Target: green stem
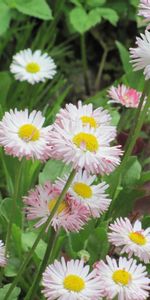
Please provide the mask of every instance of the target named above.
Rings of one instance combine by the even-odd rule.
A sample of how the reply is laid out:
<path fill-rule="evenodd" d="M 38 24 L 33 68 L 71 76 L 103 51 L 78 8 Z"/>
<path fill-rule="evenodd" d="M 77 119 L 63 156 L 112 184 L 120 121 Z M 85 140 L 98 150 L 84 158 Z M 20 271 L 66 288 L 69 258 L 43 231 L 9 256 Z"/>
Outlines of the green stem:
<path fill-rule="evenodd" d="M 98 91 L 100 89 L 101 79 L 105 64 L 108 52 L 108 49 L 104 49 L 104 50 L 101 61 L 100 61 L 98 73 L 96 79 L 95 86 L 95 90 Z"/>
<path fill-rule="evenodd" d="M 40 265 L 38 270 L 31 287 L 30 288 L 24 300 L 27 300 L 34 299 L 37 289 L 39 285 L 40 279 L 41 281 L 41 276 L 46 267 L 48 261 L 54 244 L 55 240 L 56 233 L 52 228 L 52 231 L 50 235 L 50 238 L 48 238 L 48 242 L 44 257 Z"/>
<path fill-rule="evenodd" d="M 16 277 L 12 283 L 10 287 L 3 300 L 8 300 L 8 298 L 11 294 L 19 280 L 20 280 L 20 276 L 22 275 L 28 264 L 34 252 L 47 227 L 48 227 L 60 204 L 63 199 L 64 199 L 65 195 L 71 184 L 73 180 L 76 173 L 76 170 L 72 170 L 72 171 L 59 197 L 58 198 L 56 203 L 53 209 L 52 210 L 50 215 L 47 220 L 43 226 L 41 231 L 39 233 L 32 247 L 29 252 L 27 257 L 24 261 L 20 267 L 20 268 Z"/>
<path fill-rule="evenodd" d="M 86 93 L 88 95 L 90 95 L 90 91 L 89 84 L 88 76 L 87 72 L 88 68 L 87 58 L 86 49 L 85 34 L 81 34 L 81 55 L 82 61 L 83 71 L 84 81 Z"/>
<path fill-rule="evenodd" d="M 115 200 L 116 197 L 115 197 L 117 189 L 122 177 L 122 173 L 125 165 L 128 159 L 128 158 L 131 154 L 134 147 L 136 141 L 138 137 L 143 124 L 145 119 L 146 114 L 150 105 L 150 100 L 147 93 L 148 85 L 149 84 L 146 84 L 139 104 L 135 118 L 135 120 L 130 132 L 125 148 L 125 152 L 120 166 L 118 168 L 116 172 L 116 178 L 115 183 L 112 190 L 111 195 L 110 195 L 112 199 L 111 205 L 109 209 L 109 216 L 114 206 Z M 143 108 L 143 104 L 145 99 L 146 94 L 147 96 L 146 102 L 144 106 Z M 107 216 L 108 218 L 108 214 L 106 214 Z"/>
<path fill-rule="evenodd" d="M 0 150 L 0 155 L 2 163 L 3 168 L 6 178 L 8 189 L 8 193 L 9 191 L 10 196 L 13 195 L 14 189 L 11 177 L 10 177 L 5 161 L 4 154 L 2 148 Z"/>
<path fill-rule="evenodd" d="M 14 195 L 12 199 L 13 203 L 12 204 L 11 214 L 8 226 L 6 238 L 5 247 L 6 250 L 5 251 L 6 256 L 8 251 L 11 235 L 11 232 L 13 223 L 15 219 L 15 214 L 17 205 L 16 201 L 18 196 L 20 180 L 21 180 L 21 176 L 23 164 L 24 160 L 22 160 L 18 169 L 18 173 L 16 179 L 14 190 Z"/>

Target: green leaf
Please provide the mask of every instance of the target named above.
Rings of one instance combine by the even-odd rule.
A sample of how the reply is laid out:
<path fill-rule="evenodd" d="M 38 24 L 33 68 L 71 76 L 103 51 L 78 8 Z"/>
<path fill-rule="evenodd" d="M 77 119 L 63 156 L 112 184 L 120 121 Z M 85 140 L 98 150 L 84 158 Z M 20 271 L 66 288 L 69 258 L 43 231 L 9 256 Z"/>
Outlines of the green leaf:
<path fill-rule="evenodd" d="M 28 249 L 30 249 L 33 245 L 33 244 L 35 241 L 37 237 L 37 233 L 31 232 L 26 232 L 22 234 L 22 243 L 24 250 L 24 251 L 28 251 Z M 46 249 L 46 243 L 42 240 L 41 239 L 37 246 L 35 250 L 35 253 L 40 260 L 42 260 Z"/>
<path fill-rule="evenodd" d="M 22 239 L 21 241 L 22 232 L 20 228 L 15 224 L 13 224 L 12 229 L 12 235 L 15 246 L 15 249 L 17 256 L 21 257 L 19 256 L 21 256 L 22 248 Z"/>
<path fill-rule="evenodd" d="M 115 10 L 114 10 L 110 8 L 97 8 L 97 13 L 98 13 L 100 17 L 102 17 L 108 21 L 113 25 L 115 26 L 117 23 L 119 19 L 119 17 Z"/>
<path fill-rule="evenodd" d="M 0 204 L 0 215 L 2 215 L 8 223 L 11 218 L 13 206 L 13 200 L 10 198 L 6 198 L 2 200 Z M 20 227 L 22 226 L 22 210 L 21 212 L 20 208 L 16 207 L 16 209 L 17 210 L 13 211 L 13 219 L 15 224 Z"/>
<path fill-rule="evenodd" d="M 71 12 L 69 14 L 70 22 L 71 24 L 77 32 L 81 34 L 85 33 L 88 29 L 87 20 L 88 20 L 88 16 L 84 9 L 79 7 L 72 9 Z"/>
<path fill-rule="evenodd" d="M 106 3 L 106 0 L 91 0 L 93 1 L 89 0 L 85 0 L 85 3 L 90 7 L 98 7 Z"/>
<path fill-rule="evenodd" d="M 52 14 L 52 12 L 49 6 L 45 0 L 11 0 L 10 2 L 10 6 L 13 8 L 15 8 L 20 12 L 27 15 L 35 17 L 40 19 L 47 20 L 51 20 L 53 19 Z"/>
<path fill-rule="evenodd" d="M 132 66 L 129 61 L 130 61 L 129 53 L 125 47 L 118 41 L 116 41 L 116 44 L 119 51 L 120 56 L 123 66 L 125 72 L 128 73 L 132 71 Z"/>
<path fill-rule="evenodd" d="M 0 72 L 0 88 L 1 94 L 0 99 L 0 103 L 2 106 L 2 108 L 4 108 L 6 100 L 7 100 L 7 96 L 11 83 L 12 80 L 11 79 L 9 72 L 2 71 L 4 72 Z"/>
<path fill-rule="evenodd" d="M 0 35 L 1 35 L 8 29 L 11 17 L 11 12 L 9 7 L 1 0 L 0 3 Z"/>
<path fill-rule="evenodd" d="M 127 162 L 126 163 L 125 169 L 123 170 L 122 179 L 122 185 L 129 187 L 129 186 L 133 186 L 137 183 L 141 176 L 141 172 L 142 168 L 136 156 L 133 156 L 129 157 Z"/>
<path fill-rule="evenodd" d="M 143 217 L 142 222 L 143 228 L 145 229 L 149 227 L 150 227 L 150 216 L 148 215 L 147 215 Z"/>
<path fill-rule="evenodd" d="M 95 228 L 92 233 L 89 237 L 88 240 L 87 249 L 90 254 L 90 262 L 93 263 L 94 263 L 95 260 L 103 259 L 106 255 L 108 253 L 109 245 L 107 234 L 107 229 L 108 225 L 107 223 L 103 223 L 100 227 Z"/>
<path fill-rule="evenodd" d="M 53 182 L 55 181 L 57 177 L 61 177 L 63 176 L 70 171 L 70 167 L 64 164 L 63 162 L 55 160 L 49 160 L 45 165 L 44 169 L 43 170 L 39 175 L 39 182 L 40 184 L 44 184 L 47 180 L 49 180 Z"/>
<path fill-rule="evenodd" d="M 9 300 L 17 300 L 19 295 L 21 291 L 20 289 L 21 288 L 15 287 L 11 294 L 12 295 L 8 298 L 6 299 Z M 11 285 L 12 284 L 8 284 L 6 285 L 2 288 L 0 288 L 0 298 L 1 300 L 4 299 L 5 296 Z"/>
<path fill-rule="evenodd" d="M 9 257 L 8 263 L 5 268 L 4 271 L 6 277 L 15 277 L 17 275 L 20 264 L 20 260 L 18 258 L 12 257 L 10 259 Z"/>

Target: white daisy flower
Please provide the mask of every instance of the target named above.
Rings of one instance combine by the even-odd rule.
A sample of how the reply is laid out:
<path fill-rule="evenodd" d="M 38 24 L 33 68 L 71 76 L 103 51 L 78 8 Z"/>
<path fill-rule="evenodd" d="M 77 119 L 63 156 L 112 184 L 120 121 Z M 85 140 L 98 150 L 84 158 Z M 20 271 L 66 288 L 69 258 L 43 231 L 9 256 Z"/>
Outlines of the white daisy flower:
<path fill-rule="evenodd" d="M 133 64 L 134 69 L 135 71 L 139 70 L 144 69 L 145 80 L 146 79 L 147 81 L 150 77 L 150 32 L 146 30 L 145 32 L 145 36 L 144 34 L 141 34 L 141 38 L 139 37 L 138 36 L 136 40 L 137 48 L 130 48 L 130 55 L 132 59 L 131 61 Z"/>
<path fill-rule="evenodd" d="M 142 16 L 148 21 L 150 21 L 150 0 L 140 0 L 139 7 L 139 11 L 138 15 Z"/>
<path fill-rule="evenodd" d="M 93 108 L 93 104 L 82 104 L 81 100 L 80 102 L 79 100 L 77 106 L 72 104 L 73 103 L 66 104 L 65 109 L 63 109 L 61 108 L 59 113 L 56 116 L 56 120 L 60 123 L 62 118 L 69 119 L 76 122 L 77 119 L 81 120 L 82 124 L 84 125 L 88 125 L 91 127 L 97 128 L 97 127 L 105 125 L 104 126 L 110 125 L 111 119 L 111 117 L 107 110 L 105 110 L 101 107 L 98 108 L 94 110 Z"/>
<path fill-rule="evenodd" d="M 69 195 L 71 199 L 75 199 L 75 200 L 83 205 L 88 209 L 90 214 L 94 217 L 99 217 L 101 214 L 107 210 L 111 201 L 105 193 L 106 189 L 110 186 L 104 182 L 97 184 L 93 184 L 96 179 L 96 177 L 94 174 L 93 176 L 89 174 L 84 170 L 84 171 L 80 170 L 76 175 L 68 191 L 68 195 Z M 56 185 L 61 189 L 65 186 L 67 179 L 67 175 L 64 179 L 58 178 L 60 179 L 56 181 Z"/>
<path fill-rule="evenodd" d="M 75 124 L 69 120 L 65 119 L 62 121 L 63 127 L 58 125 L 58 124 L 54 122 L 53 129 L 50 133 L 50 137 L 51 143 L 52 148 L 50 152 L 50 156 L 54 157 L 63 161 L 68 164 L 72 163 L 73 167 L 76 169 L 80 169 L 85 168 L 89 172 L 94 173 L 109 174 L 114 170 L 116 166 L 120 164 L 120 157 L 119 157 L 122 153 L 119 146 L 110 146 L 111 141 L 114 139 L 113 135 L 107 130 L 105 130 L 105 126 L 102 130 L 100 127 L 96 129 L 88 126 L 83 126 L 81 122 Z"/>
<path fill-rule="evenodd" d="M 48 158 L 49 142 L 48 134 L 52 126 L 48 126 L 44 128 L 42 127 L 45 120 L 40 111 L 33 111 L 29 113 L 28 109 L 18 111 L 16 108 L 14 111 L 10 109 L 10 112 L 6 112 L 0 123 L 0 145 L 4 146 L 4 149 L 7 154 L 12 155 L 19 158 L 26 157 L 27 159 L 34 158 L 32 159 L 44 160 Z"/>
<path fill-rule="evenodd" d="M 103 261 L 97 262 L 95 268 L 99 277 L 99 284 L 107 300 L 115 299 L 116 295 L 118 300 L 143 300 L 148 299 L 150 287 L 149 288 L 150 280 L 146 271 L 146 267 L 141 264 L 137 264 L 136 260 L 132 259 L 128 260 L 124 257 L 120 257 L 118 262 L 114 259 L 113 259 L 108 256 L 106 258 L 107 264 Z"/>
<path fill-rule="evenodd" d="M 52 79 L 56 73 L 56 66 L 53 59 L 46 53 L 42 54 L 41 50 L 36 50 L 33 54 L 31 49 L 27 49 L 21 51 L 15 55 L 13 56 L 13 60 L 10 66 L 10 71 L 14 74 L 16 79 L 20 81 L 27 81 L 31 84 L 34 84 L 40 82 L 45 82 L 46 79 Z"/>
<path fill-rule="evenodd" d="M 133 255 L 137 256 L 138 258 L 146 263 L 150 263 L 150 227 L 146 229 L 147 230 L 142 229 L 142 225 L 140 221 L 138 219 L 133 226 L 128 218 L 118 218 L 114 223 L 109 226 L 111 233 L 108 234 L 109 240 L 113 245 L 118 246 L 122 246 L 123 247 L 121 251 L 121 253 L 127 253 L 130 258 Z"/>
<path fill-rule="evenodd" d="M 100 289 L 97 276 L 95 278 L 96 272 L 94 269 L 91 273 L 89 265 L 84 266 L 84 262 L 81 260 L 73 260 L 65 262 L 64 258 L 61 258 L 61 261 L 55 260 L 54 263 L 48 266 L 43 274 L 43 280 L 42 284 L 44 288 L 43 293 L 47 300 L 87 300 L 91 299 L 92 300 L 96 299 L 100 300 Z"/>
<path fill-rule="evenodd" d="M 0 266 L 3 267 L 6 265 L 7 261 L 5 254 L 5 248 L 4 244 L 0 239 Z"/>

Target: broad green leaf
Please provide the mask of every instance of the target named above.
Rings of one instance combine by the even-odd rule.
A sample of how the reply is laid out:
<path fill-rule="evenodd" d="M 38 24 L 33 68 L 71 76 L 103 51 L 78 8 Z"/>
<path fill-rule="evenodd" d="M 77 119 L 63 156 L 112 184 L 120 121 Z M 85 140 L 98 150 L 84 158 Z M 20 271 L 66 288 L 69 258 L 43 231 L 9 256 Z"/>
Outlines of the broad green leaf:
<path fill-rule="evenodd" d="M 19 295 L 21 291 L 20 288 L 16 287 L 15 287 L 11 294 L 9 298 L 6 299 L 9 300 L 17 300 Z M 6 285 L 2 288 L 0 288 L 0 300 L 4 299 L 5 296 L 11 285 L 12 284 L 8 284 Z"/>
<path fill-rule="evenodd" d="M 52 14 L 51 10 L 49 6 L 45 0 L 12 0 L 11 2 L 10 0 L 10 5 L 12 8 L 16 8 L 18 11 L 24 14 L 35 17 L 40 19 L 47 20 L 52 20 Z"/>
<path fill-rule="evenodd" d="M 5 268 L 4 271 L 6 277 L 15 277 L 18 272 L 18 271 L 20 264 L 20 260 L 18 258 L 12 257 L 10 259 L 9 257 L 8 263 Z"/>
<path fill-rule="evenodd" d="M 8 223 L 12 216 L 13 204 L 13 199 L 9 198 L 6 198 L 2 200 L 0 204 L 0 213 Z M 22 226 L 22 211 L 18 207 L 17 205 L 15 211 L 13 211 L 13 219 L 15 224 L 20 227 Z"/>
<path fill-rule="evenodd" d="M 132 66 L 130 62 L 129 62 L 130 60 L 129 53 L 125 47 L 118 41 L 117 40 L 116 44 L 119 51 L 120 56 L 123 66 L 125 72 L 127 73 L 132 71 Z"/>
<path fill-rule="evenodd" d="M 82 7 L 81 2 L 80 0 L 71 0 L 69 1 L 79 7 Z"/>
<path fill-rule="evenodd" d="M 71 10 L 71 11 L 69 15 L 70 21 L 71 24 L 78 33 L 82 34 L 84 33 L 89 29 L 87 24 L 88 20 L 88 16 L 86 12 L 83 8 L 78 7 Z"/>
<path fill-rule="evenodd" d="M 15 249 L 17 256 L 21 257 L 19 256 L 21 256 L 22 248 L 22 239 L 21 241 L 22 232 L 20 228 L 15 224 L 13 224 L 12 229 L 12 235 L 15 246 Z"/>
<path fill-rule="evenodd" d="M 0 3 L 0 35 L 1 35 L 8 29 L 11 17 L 11 12 L 9 7 L 1 0 Z"/>
<path fill-rule="evenodd" d="M 129 157 L 127 162 L 126 163 L 125 169 L 123 170 L 122 179 L 122 185 L 129 187 L 129 186 L 133 186 L 137 183 L 141 176 L 141 171 L 142 169 L 140 164 L 136 156 L 132 156 L 130 157 Z"/>
<path fill-rule="evenodd" d="M 132 5 L 137 8 L 139 3 L 139 0 L 130 0 L 131 5 Z"/>
<path fill-rule="evenodd" d="M 99 14 L 99 16 L 105 19 L 111 23 L 111 24 L 115 26 L 116 25 L 118 20 L 119 20 L 119 17 L 115 10 L 114 10 L 110 8 L 105 8 L 101 7 L 103 8 L 98 8 L 96 9 L 98 14 Z"/>
<path fill-rule="evenodd" d="M 89 0 L 84 0 L 85 3 L 90 7 L 98 7 L 106 3 L 106 0 L 91 0 L 93 1 Z"/>
<path fill-rule="evenodd" d="M 63 162 L 55 160 L 49 160 L 45 165 L 44 169 L 43 170 L 39 175 L 39 182 L 40 184 L 44 184 L 47 180 L 49 180 L 53 182 L 55 181 L 57 177 L 61 177 L 63 176 L 70 171 L 70 167 L 64 164 Z"/>
<path fill-rule="evenodd" d="M 93 234 L 90 234 L 88 239 L 87 250 L 90 254 L 90 262 L 92 263 L 96 260 L 103 259 L 106 255 L 108 253 L 109 245 L 107 234 L 107 229 L 108 225 L 107 223 L 103 223 L 100 227 L 95 228 L 92 233 Z"/>
<path fill-rule="evenodd" d="M 4 72 L 0 72 L 0 88 L 1 94 L 0 99 L 0 103 L 2 106 L 2 108 L 4 108 L 6 100 L 7 100 L 7 96 L 11 83 L 11 78 L 9 72 L 8 72 L 2 71 Z"/>
<path fill-rule="evenodd" d="M 26 232 L 22 234 L 22 243 L 24 250 L 24 251 L 28 251 L 33 245 L 33 242 L 34 244 L 36 237 L 37 239 L 37 234 L 33 232 Z M 41 239 L 37 246 L 35 250 L 35 253 L 40 260 L 42 260 L 43 259 L 46 248 L 46 243 L 42 240 Z"/>

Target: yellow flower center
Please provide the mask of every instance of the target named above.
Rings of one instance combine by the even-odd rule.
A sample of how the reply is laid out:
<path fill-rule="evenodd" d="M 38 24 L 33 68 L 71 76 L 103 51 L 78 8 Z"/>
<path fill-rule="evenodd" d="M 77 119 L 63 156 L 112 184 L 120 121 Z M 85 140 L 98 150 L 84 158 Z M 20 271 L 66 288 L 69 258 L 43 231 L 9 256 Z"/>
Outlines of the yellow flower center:
<path fill-rule="evenodd" d="M 124 285 L 128 285 L 132 279 L 132 277 L 130 273 L 124 270 L 118 270 L 114 272 L 112 278 L 117 285 L 118 283 Z"/>
<path fill-rule="evenodd" d="M 19 130 L 18 134 L 20 138 L 26 141 L 36 141 L 38 140 L 40 136 L 40 132 L 39 131 L 34 125 L 30 124 L 26 124 L 22 126 L 19 129 Z"/>
<path fill-rule="evenodd" d="M 65 289 L 69 290 L 70 291 L 78 292 L 82 291 L 85 287 L 85 283 L 83 279 L 80 277 L 76 275 L 71 275 L 73 274 L 66 276 L 63 283 Z"/>
<path fill-rule="evenodd" d="M 33 62 L 29 63 L 26 65 L 26 71 L 30 73 L 34 73 L 32 74 L 39 72 L 40 71 L 40 67 L 37 63 Z"/>
<path fill-rule="evenodd" d="M 97 124 L 94 118 L 92 117 L 87 116 L 83 116 L 80 118 L 83 124 L 84 125 L 90 124 L 89 125 L 91 126 L 89 127 L 93 127 L 96 128 L 97 126 Z"/>
<path fill-rule="evenodd" d="M 82 146 L 84 146 L 86 149 L 87 150 L 91 152 L 96 152 L 98 150 L 99 146 L 97 139 L 94 135 L 87 133 L 82 132 L 77 134 L 73 137 L 73 142 L 76 146 L 80 148 Z"/>
<path fill-rule="evenodd" d="M 57 209 L 57 214 L 59 214 L 67 208 L 68 208 L 67 203 L 63 200 L 60 204 L 58 208 Z M 48 204 L 48 208 L 50 212 L 52 211 L 56 203 L 57 199 L 54 199 L 50 200 Z"/>
<path fill-rule="evenodd" d="M 139 245 L 141 245 L 141 246 L 146 244 L 146 238 L 139 232 L 131 232 L 129 235 L 130 240 Z"/>
<path fill-rule="evenodd" d="M 91 198 L 92 196 L 92 191 L 91 187 L 86 184 L 85 184 L 81 182 L 77 182 L 73 185 L 73 189 L 75 192 L 76 193 L 80 196 L 84 198 Z"/>

